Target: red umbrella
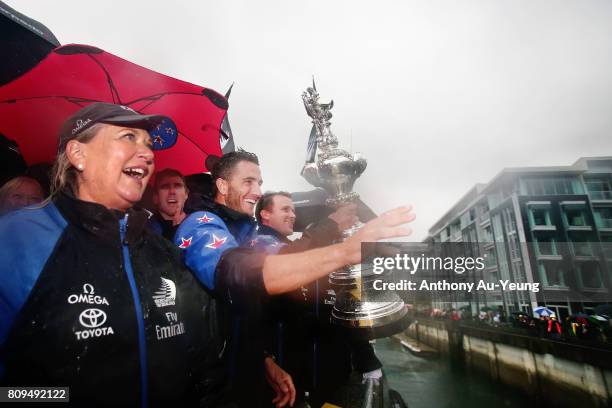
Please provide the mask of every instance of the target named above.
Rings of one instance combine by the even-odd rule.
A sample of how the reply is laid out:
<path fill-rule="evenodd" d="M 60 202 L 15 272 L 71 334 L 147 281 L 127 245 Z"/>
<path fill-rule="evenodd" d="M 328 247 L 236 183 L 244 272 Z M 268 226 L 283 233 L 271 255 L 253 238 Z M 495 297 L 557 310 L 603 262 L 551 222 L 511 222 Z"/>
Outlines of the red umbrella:
<path fill-rule="evenodd" d="M 156 169 L 175 168 L 186 174 L 206 172 L 205 159 L 210 154 L 221 156 L 220 136 L 225 134 L 220 130 L 228 107 L 227 99 L 215 91 L 167 76 L 142 67 L 91 46 L 70 44 L 56 49 L 30 71 L 10 83 L 0 87 L 0 132 L 10 138 L 16 140 L 27 163 L 53 162 L 55 155 L 59 129 L 65 118 L 87 104 L 98 101 L 110 102 L 124 105 L 144 114 L 163 114 L 172 118 L 176 124 L 179 134 L 175 144 L 171 148 L 155 152 Z"/>

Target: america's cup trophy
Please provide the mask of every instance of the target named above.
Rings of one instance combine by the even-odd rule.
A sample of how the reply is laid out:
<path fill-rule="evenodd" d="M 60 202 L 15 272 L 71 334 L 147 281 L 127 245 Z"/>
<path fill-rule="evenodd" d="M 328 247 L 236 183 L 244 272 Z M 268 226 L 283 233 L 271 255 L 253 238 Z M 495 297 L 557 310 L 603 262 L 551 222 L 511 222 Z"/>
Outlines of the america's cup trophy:
<path fill-rule="evenodd" d="M 332 312 L 332 321 L 342 326 L 360 330 L 359 335 L 370 339 L 388 336 L 402 330 L 407 324 L 407 308 L 396 292 L 373 290 L 372 281 L 385 277 L 373 274 L 372 264 L 363 259 L 361 264 L 347 266 L 330 274 L 329 278 L 336 292 L 336 298 Z M 353 189 L 354 184 L 366 168 L 367 162 L 360 154 L 352 154 L 338 147 L 338 140 L 330 129 L 333 103 L 324 104 L 319 102 L 319 95 L 313 80 L 313 86 L 308 88 L 302 95 L 304 105 L 313 125 L 308 148 L 309 157 L 302 171 L 302 176 L 313 186 L 323 188 L 330 196 L 326 204 L 334 207 L 357 200 L 359 196 Z M 359 222 L 341 233 L 345 240 L 356 232 L 364 225 Z"/>

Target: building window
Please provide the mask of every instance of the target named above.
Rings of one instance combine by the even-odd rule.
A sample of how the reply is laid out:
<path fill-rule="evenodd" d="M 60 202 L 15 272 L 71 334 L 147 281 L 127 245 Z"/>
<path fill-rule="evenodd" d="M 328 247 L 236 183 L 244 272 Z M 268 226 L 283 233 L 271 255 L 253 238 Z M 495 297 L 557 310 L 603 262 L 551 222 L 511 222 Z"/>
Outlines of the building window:
<path fill-rule="evenodd" d="M 485 201 L 484 200 L 480 206 L 480 214 L 483 215 L 489 212 L 489 207 L 488 202 Z"/>
<path fill-rule="evenodd" d="M 612 229 L 612 207 L 597 207 L 593 209 L 594 213 L 595 223 L 598 229 L 603 229 L 608 228 Z"/>
<path fill-rule="evenodd" d="M 529 220 L 531 226 L 549 226 L 553 225 L 551 221 L 550 213 L 550 209 L 545 207 L 533 207 L 529 209 Z"/>
<path fill-rule="evenodd" d="M 593 255 L 593 251 L 591 246 L 589 242 L 572 242 L 572 248 L 573 246 L 575 256 L 591 256 Z"/>
<path fill-rule="evenodd" d="M 578 265 L 578 271 L 581 282 L 583 288 L 603 288 L 603 283 L 601 277 L 599 266 L 598 262 L 580 262 Z"/>
<path fill-rule="evenodd" d="M 609 177 L 599 177 L 597 178 L 591 178 L 585 179 L 585 184 L 587 188 L 588 194 L 592 200 L 612 200 L 612 184 Z"/>
<path fill-rule="evenodd" d="M 485 243 L 489 243 L 493 242 L 493 238 L 491 228 L 492 227 L 488 226 L 483 229 L 483 238 Z"/>
<path fill-rule="evenodd" d="M 491 208 L 495 208 L 503 201 L 503 197 L 502 192 L 498 191 L 487 196 L 488 202 L 488 206 L 491 210 Z"/>
<path fill-rule="evenodd" d="M 488 276 L 489 276 L 489 282 L 498 283 L 499 283 L 499 279 L 498 274 L 496 271 L 491 271 Z"/>
<path fill-rule="evenodd" d="M 548 262 L 543 261 L 538 263 L 538 267 L 541 281 L 548 287 L 566 287 L 565 278 L 565 274 L 561 263 L 552 261 Z"/>
<path fill-rule="evenodd" d="M 498 266 L 497 265 L 497 259 L 495 251 L 493 248 L 486 250 L 484 257 L 485 259 L 485 267 L 489 268 Z"/>
<path fill-rule="evenodd" d="M 451 226 L 450 232 L 451 237 L 453 240 L 457 240 L 461 238 L 461 225 L 459 221 L 457 221 L 450 225 L 450 228 Z"/>
<path fill-rule="evenodd" d="M 535 237 L 537 252 L 538 255 L 558 255 L 556 244 L 556 240 L 554 238 L 545 236 Z"/>
<path fill-rule="evenodd" d="M 572 234 L 570 237 L 571 242 L 571 246 L 573 250 L 574 256 L 593 256 L 593 249 L 589 240 L 589 236 L 584 236 L 577 234 Z"/>
<path fill-rule="evenodd" d="M 582 194 L 582 189 L 577 179 L 570 177 L 526 177 L 522 179 L 522 191 L 526 192 L 527 195 L 563 195 Z"/>
<path fill-rule="evenodd" d="M 514 215 L 514 211 L 510 208 L 505 208 L 503 211 L 504 226 L 505 226 L 507 235 L 508 234 L 515 233 L 517 229 L 516 227 L 516 223 Z"/>
<path fill-rule="evenodd" d="M 471 212 L 467 211 L 460 216 L 460 222 L 461 228 L 464 228 L 470 224 L 472 220 L 470 218 L 470 213 Z"/>
<path fill-rule="evenodd" d="M 604 255 L 608 261 L 612 260 L 612 234 L 603 234 L 602 232 L 601 237 L 601 244 L 603 251 Z M 612 266 L 608 269 L 612 270 Z"/>
<path fill-rule="evenodd" d="M 563 213 L 564 218 L 565 222 L 568 227 L 579 227 L 588 226 L 585 209 L 581 207 L 573 207 L 575 208 L 567 207 Z"/>
<path fill-rule="evenodd" d="M 507 256 L 504 242 L 505 240 L 502 224 L 501 213 L 493 215 L 491 219 L 493 230 L 493 234 L 495 243 L 496 243 L 495 247 L 497 255 L 498 265 L 499 272 L 501 279 L 509 279 L 508 265 L 507 260 Z"/>

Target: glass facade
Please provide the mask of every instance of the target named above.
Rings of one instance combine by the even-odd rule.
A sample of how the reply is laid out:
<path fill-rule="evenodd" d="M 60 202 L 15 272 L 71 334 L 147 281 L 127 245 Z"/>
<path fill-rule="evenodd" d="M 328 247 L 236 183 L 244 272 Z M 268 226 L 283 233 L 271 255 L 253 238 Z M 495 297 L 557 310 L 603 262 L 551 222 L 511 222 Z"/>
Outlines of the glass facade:
<path fill-rule="evenodd" d="M 543 196 L 544 195 L 562 195 L 585 194 L 580 181 L 577 177 L 522 177 L 520 185 L 520 190 L 523 195 Z"/>

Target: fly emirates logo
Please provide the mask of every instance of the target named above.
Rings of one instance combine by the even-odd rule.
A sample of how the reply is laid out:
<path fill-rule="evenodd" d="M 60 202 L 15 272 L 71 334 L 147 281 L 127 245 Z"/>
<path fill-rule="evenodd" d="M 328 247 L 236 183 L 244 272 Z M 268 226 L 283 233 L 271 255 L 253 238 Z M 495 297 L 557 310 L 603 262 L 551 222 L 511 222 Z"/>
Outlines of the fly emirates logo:
<path fill-rule="evenodd" d="M 86 307 L 80 313 L 78 317 L 79 329 L 74 332 L 77 340 L 85 340 L 91 338 L 101 337 L 114 334 L 113 328 L 109 325 L 104 324 L 107 323 L 107 315 L 105 311 L 97 307 Z M 110 306 L 106 297 L 96 294 L 93 285 L 87 283 L 83 285 L 82 293 L 70 294 L 67 299 L 67 303 L 72 305 L 77 304 L 84 304 L 90 306 Z"/>

